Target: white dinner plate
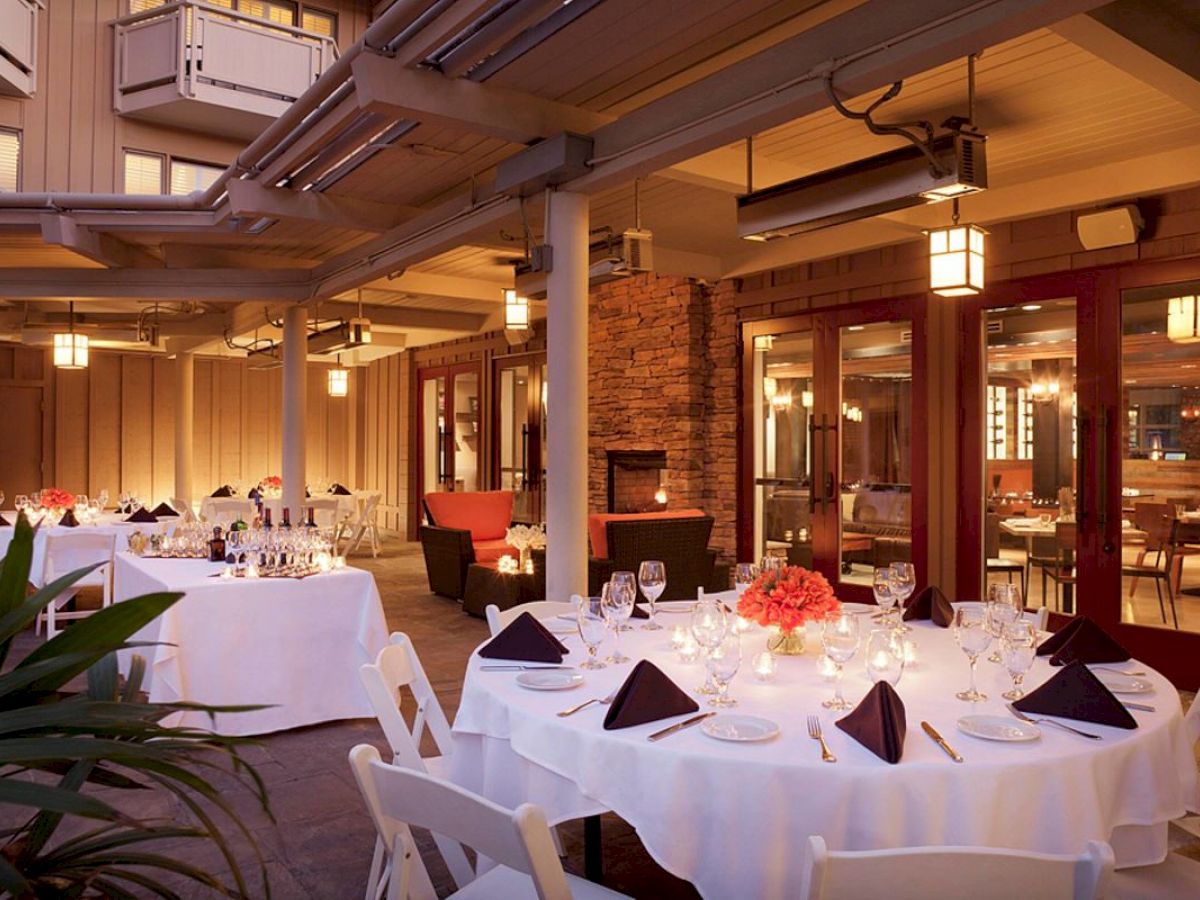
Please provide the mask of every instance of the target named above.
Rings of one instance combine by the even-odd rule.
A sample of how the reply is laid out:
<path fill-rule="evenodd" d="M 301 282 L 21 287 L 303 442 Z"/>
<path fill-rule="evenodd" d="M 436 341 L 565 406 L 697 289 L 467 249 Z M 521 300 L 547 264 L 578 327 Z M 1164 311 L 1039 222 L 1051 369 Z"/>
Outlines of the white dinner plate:
<path fill-rule="evenodd" d="M 656 603 L 656 613 L 664 613 L 673 614 L 690 613 L 694 607 L 696 602 L 695 600 L 679 600 L 663 601 L 661 600 Z M 649 612 L 649 603 L 639 603 L 638 607 L 644 611 Z"/>
<path fill-rule="evenodd" d="M 702 721 L 700 728 L 708 736 L 719 740 L 739 742 L 751 742 L 768 740 L 778 735 L 780 730 L 778 724 L 768 719 L 749 715 L 731 714 L 719 714 Z"/>
<path fill-rule="evenodd" d="M 852 602 L 841 602 L 841 608 L 844 613 L 856 615 L 871 614 L 879 612 L 879 606 L 862 603 Z"/>
<path fill-rule="evenodd" d="M 1093 674 L 1114 694 L 1134 694 L 1147 693 L 1153 690 L 1152 684 L 1140 678 L 1122 675 L 1114 672 L 1092 669 Z"/>
<path fill-rule="evenodd" d="M 556 635 L 570 635 L 576 633 L 577 629 L 577 625 L 573 617 L 570 619 L 560 617 L 551 618 L 540 620 L 542 625 L 550 632 Z"/>
<path fill-rule="evenodd" d="M 985 740 L 1005 742 L 1021 742 L 1037 740 L 1042 733 L 1037 726 L 1011 717 L 983 715 L 972 715 L 959 718 L 956 723 L 959 731 L 967 735 Z"/>
<path fill-rule="evenodd" d="M 576 672 L 561 670 L 531 670 L 517 674 L 516 681 L 520 686 L 533 690 L 555 691 L 572 689 L 582 684 L 584 680 L 583 675 Z"/>

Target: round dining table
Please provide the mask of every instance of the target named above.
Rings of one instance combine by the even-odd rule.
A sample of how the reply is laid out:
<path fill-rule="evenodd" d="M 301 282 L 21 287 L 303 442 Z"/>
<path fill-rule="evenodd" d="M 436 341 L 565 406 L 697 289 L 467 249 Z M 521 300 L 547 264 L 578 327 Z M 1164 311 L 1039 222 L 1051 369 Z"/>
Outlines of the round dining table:
<path fill-rule="evenodd" d="M 567 718 L 555 714 L 586 699 L 610 697 L 639 659 L 649 659 L 707 710 L 706 699 L 693 691 L 704 680 L 703 664 L 681 662 L 671 646 L 673 626 L 688 624 L 688 612 L 658 613 L 665 629 L 622 632 L 620 649 L 634 661 L 581 672 L 583 685 L 556 693 L 521 688 L 513 671 L 482 671 L 480 666 L 502 661 L 471 656 L 454 725 L 452 776 L 457 783 L 507 807 L 537 802 L 553 824 L 611 810 L 633 825 L 650 855 L 669 872 L 692 883 L 704 898 L 788 897 L 798 888 L 807 836 L 820 834 L 834 851 L 939 845 L 983 846 L 1041 853 L 1080 854 L 1090 839 L 1112 843 L 1119 868 L 1158 863 L 1166 857 L 1168 822 L 1185 814 L 1196 793 L 1196 767 L 1178 693 L 1166 678 L 1134 660 L 1125 669 L 1145 671 L 1150 690 L 1128 698 L 1154 707 L 1154 711 L 1132 711 L 1136 730 L 1067 721 L 1102 738 L 1094 741 L 1045 725 L 1036 741 L 1001 743 L 970 737 L 956 729 L 962 715 L 1011 715 L 1000 695 L 1011 683 L 999 665 L 979 659 L 978 683 L 989 699 L 971 704 L 954 697 L 968 686 L 968 664 L 951 631 L 926 622 L 911 622 L 916 658 L 895 686 L 905 705 L 907 726 L 901 761 L 890 765 L 835 726 L 841 715 L 821 707 L 834 688 L 822 673 L 819 629 L 810 624 L 805 655 L 779 658 L 773 682 L 756 681 L 752 660 L 765 649 L 766 633 L 754 626 L 742 636 L 742 665 L 729 690 L 739 705 L 726 712 L 764 717 L 779 725 L 779 735 L 763 742 L 718 741 L 696 726 L 651 743 L 647 736 L 686 717 L 681 716 L 615 731 L 602 728 L 606 707 L 597 703 Z M 857 703 L 871 687 L 860 652 L 845 668 L 845 698 Z M 836 763 L 825 762 L 805 722 L 816 714 Z M 929 721 L 964 759 L 956 764 L 920 727 Z M 564 635 L 567 665 L 578 665 L 587 655 L 578 635 Z M 1025 682 L 1031 690 L 1057 671 L 1039 657 Z M 864 633 L 876 623 L 864 614 Z"/>

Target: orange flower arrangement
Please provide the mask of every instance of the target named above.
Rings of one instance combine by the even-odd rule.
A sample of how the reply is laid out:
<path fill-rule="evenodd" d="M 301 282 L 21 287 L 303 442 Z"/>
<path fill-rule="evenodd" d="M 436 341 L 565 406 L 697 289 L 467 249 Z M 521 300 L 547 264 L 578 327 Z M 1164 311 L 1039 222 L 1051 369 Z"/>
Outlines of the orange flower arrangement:
<path fill-rule="evenodd" d="M 840 615 L 841 605 L 827 579 L 819 573 L 796 565 L 764 572 L 746 589 L 738 601 L 737 612 L 739 616 L 756 622 L 763 627 L 775 626 L 785 633 L 802 626 L 809 621 L 822 621 Z"/>
<path fill-rule="evenodd" d="M 51 487 L 42 490 L 40 496 L 40 503 L 42 508 L 49 509 L 66 509 L 75 506 L 75 496 L 67 490 Z"/>

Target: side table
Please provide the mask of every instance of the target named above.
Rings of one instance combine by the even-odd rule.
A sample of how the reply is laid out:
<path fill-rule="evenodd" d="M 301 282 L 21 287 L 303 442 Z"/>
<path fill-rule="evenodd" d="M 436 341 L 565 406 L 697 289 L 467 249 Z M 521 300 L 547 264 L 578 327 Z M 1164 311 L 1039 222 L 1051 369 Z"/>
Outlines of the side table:
<path fill-rule="evenodd" d="M 495 604 L 502 610 L 539 599 L 536 587 L 538 575 L 525 573 L 505 574 L 499 572 L 495 563 L 476 563 L 469 566 L 463 596 L 463 611 L 471 615 L 483 618 L 487 604 Z M 544 580 L 544 572 L 540 575 Z"/>

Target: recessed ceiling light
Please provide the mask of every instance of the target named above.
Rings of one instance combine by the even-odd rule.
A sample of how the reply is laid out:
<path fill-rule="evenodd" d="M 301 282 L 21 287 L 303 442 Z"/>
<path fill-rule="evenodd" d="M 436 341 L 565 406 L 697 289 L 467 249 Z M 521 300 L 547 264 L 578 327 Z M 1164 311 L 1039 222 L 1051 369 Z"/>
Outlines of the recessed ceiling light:
<path fill-rule="evenodd" d="M 1021 306 L 1021 309 L 1025 311 L 1038 311 L 1043 307 L 1039 304 L 1026 304 Z"/>

